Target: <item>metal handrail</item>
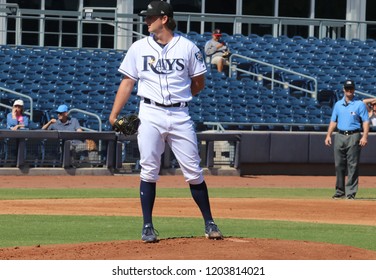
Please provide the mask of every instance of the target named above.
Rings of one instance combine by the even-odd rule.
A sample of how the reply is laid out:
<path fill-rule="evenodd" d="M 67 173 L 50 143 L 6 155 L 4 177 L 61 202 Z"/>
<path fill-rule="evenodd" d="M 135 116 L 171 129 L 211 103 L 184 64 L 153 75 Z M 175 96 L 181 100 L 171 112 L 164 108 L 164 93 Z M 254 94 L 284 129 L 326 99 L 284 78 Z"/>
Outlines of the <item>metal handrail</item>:
<path fill-rule="evenodd" d="M 261 78 L 272 82 L 272 89 L 274 89 L 274 83 L 277 83 L 287 87 L 292 88 L 308 93 L 310 93 L 313 98 L 317 98 L 318 86 L 317 79 L 307 75 L 284 68 L 279 66 L 255 59 L 241 55 L 237 54 L 231 54 L 230 59 L 229 76 L 232 77 L 233 71 L 237 71 Z M 309 80 L 313 81 L 314 85 L 314 89 L 313 91 L 300 87 L 291 84 L 287 82 L 279 81 L 281 80 L 274 79 L 276 69 L 281 71 L 300 76 Z M 238 57 L 255 63 L 270 67 L 272 68 L 272 77 L 270 78 L 264 75 L 257 73 L 238 68 L 236 63 L 233 61 L 234 57 Z"/>
<path fill-rule="evenodd" d="M 72 112 L 78 112 L 86 114 L 94 117 L 97 118 L 99 125 L 99 130 L 101 133 L 102 129 L 102 121 L 98 114 L 97 114 L 83 110 L 77 108 L 73 108 L 69 110 L 68 113 L 69 115 Z M 95 130 L 84 127 L 82 127 L 82 129 L 90 131 L 97 131 Z"/>
<path fill-rule="evenodd" d="M 252 131 L 254 126 L 271 126 L 278 127 L 289 126 L 291 132 L 293 127 L 303 126 L 306 127 L 325 127 L 325 128 L 329 126 L 329 124 L 318 124 L 298 123 L 271 123 L 261 122 L 263 123 L 251 122 L 246 123 L 238 122 L 203 122 L 204 125 L 209 126 L 213 126 L 213 130 L 215 130 L 219 132 L 223 132 L 228 131 L 223 127 L 226 126 L 248 126 L 252 127 Z"/>
<path fill-rule="evenodd" d="M 30 102 L 30 107 L 29 112 L 26 111 L 24 112 L 25 114 L 30 116 L 30 119 L 32 122 L 33 118 L 33 99 L 29 96 L 12 90 L 2 87 L 0 87 L 0 91 L 4 91 L 11 94 L 17 95 L 17 96 L 25 98 L 29 100 Z M 12 108 L 13 107 L 2 103 L 0 103 L 0 106 L 3 107 L 7 108 L 11 110 Z"/>
<path fill-rule="evenodd" d="M 368 93 L 362 92 L 364 91 L 355 90 L 355 93 L 365 96 L 371 98 L 375 98 L 375 95 L 373 95 Z"/>

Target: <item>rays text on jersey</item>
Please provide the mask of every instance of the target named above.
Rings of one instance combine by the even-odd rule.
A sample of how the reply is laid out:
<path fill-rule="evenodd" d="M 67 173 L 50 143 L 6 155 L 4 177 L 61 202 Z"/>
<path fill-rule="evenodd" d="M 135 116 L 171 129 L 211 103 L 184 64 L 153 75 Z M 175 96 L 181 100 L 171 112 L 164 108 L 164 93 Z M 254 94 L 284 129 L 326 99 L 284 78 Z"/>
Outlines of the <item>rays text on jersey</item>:
<path fill-rule="evenodd" d="M 175 71 L 183 71 L 185 66 L 184 65 L 184 59 L 182 58 L 162 59 L 158 59 L 158 60 L 153 56 L 149 55 L 151 56 L 143 56 L 143 70 L 141 71 L 150 71 L 150 70 L 157 74 L 167 74 L 171 73 Z"/>

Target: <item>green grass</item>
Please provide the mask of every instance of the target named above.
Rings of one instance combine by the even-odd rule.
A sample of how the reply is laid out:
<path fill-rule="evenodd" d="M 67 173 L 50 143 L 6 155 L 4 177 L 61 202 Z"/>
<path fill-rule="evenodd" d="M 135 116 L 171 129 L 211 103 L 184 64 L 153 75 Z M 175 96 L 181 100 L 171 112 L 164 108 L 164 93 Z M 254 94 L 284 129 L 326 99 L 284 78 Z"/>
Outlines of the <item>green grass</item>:
<path fill-rule="evenodd" d="M 139 240 L 142 222 L 140 217 L 69 216 L 31 215 L 0 215 L 0 247 L 27 246 L 90 242 L 95 242 L 119 240 Z M 276 221 L 232 220 L 234 219 L 216 219 L 225 236 L 256 238 L 264 238 L 313 241 L 347 245 L 376 251 L 376 227 L 353 225 L 339 225 Z M 160 238 L 177 237 L 203 236 L 203 224 L 202 219 L 194 218 L 166 218 L 154 217 L 154 224 L 160 234 Z"/>
<path fill-rule="evenodd" d="M 40 215 L 0 215 L 0 247 L 25 246 L 90 242 L 97 242 L 117 240 L 139 240 L 142 222 L 142 217 L 94 216 Z M 303 240 L 347 245 L 376 251 L 376 226 L 340 225 L 278 221 L 236 220 L 231 219 L 216 219 L 225 236 L 256 238 L 267 238 L 293 240 Z M 29 199 L 97 198 L 139 198 L 139 188 L 104 189 L 96 188 L 92 189 L 88 188 L 56 189 L 9 188 L 0 190 L 0 200 Z M 330 199 L 334 190 L 327 188 L 306 188 L 208 188 L 211 198 L 247 198 Z M 160 234 L 160 238 L 177 237 L 203 236 L 203 223 L 201 218 L 168 218 L 154 217 L 154 223 Z M 189 188 L 165 188 L 159 187 L 157 191 L 157 197 L 176 198 L 191 198 Z M 376 199 L 376 189 L 360 189 L 357 198 L 370 199 Z"/>
<path fill-rule="evenodd" d="M 67 199 L 72 198 L 139 198 L 139 188 L 121 188 L 107 189 L 95 188 L 91 189 L 85 188 L 47 189 L 31 188 L 0 188 L 0 200 L 25 199 L 56 199 L 63 198 Z M 210 197 L 217 198 L 283 198 L 318 199 L 326 199 L 331 197 L 334 193 L 334 189 L 312 188 L 209 188 Z M 192 197 L 188 187 L 186 188 L 157 188 L 157 196 L 168 198 L 183 198 Z M 357 198 L 370 199 L 376 199 L 376 188 L 371 189 L 360 189 Z"/>

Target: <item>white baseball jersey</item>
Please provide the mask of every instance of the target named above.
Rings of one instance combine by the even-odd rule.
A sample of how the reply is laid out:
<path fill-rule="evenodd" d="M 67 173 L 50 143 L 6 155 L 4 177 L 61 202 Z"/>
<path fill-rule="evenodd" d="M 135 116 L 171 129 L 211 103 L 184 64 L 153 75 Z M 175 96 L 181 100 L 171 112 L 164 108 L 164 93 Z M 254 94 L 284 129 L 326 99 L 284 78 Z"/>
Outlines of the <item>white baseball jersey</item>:
<path fill-rule="evenodd" d="M 119 72 L 137 81 L 138 79 L 138 95 L 162 104 L 168 105 L 181 102 L 188 102 L 192 99 L 191 88 L 191 77 L 200 75 L 206 73 L 206 67 L 202 54 L 196 45 L 187 39 L 179 35 L 175 34 L 172 40 L 163 48 L 150 36 L 135 42 L 129 49 L 119 68 Z"/>
<path fill-rule="evenodd" d="M 200 184 L 204 181 L 198 152 L 197 139 L 194 128 L 194 124 L 189 115 L 189 110 L 186 104 L 192 99 L 191 86 L 191 78 L 206 73 L 206 67 L 201 53 L 197 46 L 187 39 L 175 34 L 172 39 L 166 46 L 162 47 L 151 36 L 135 42 L 128 51 L 119 69 L 121 73 L 133 79 L 138 81 L 138 95 L 145 99 L 140 102 L 139 114 L 140 124 L 138 131 L 138 145 L 140 153 L 140 161 L 141 169 L 140 176 L 142 181 L 149 182 L 154 182 L 158 181 L 162 154 L 165 150 L 166 143 L 170 146 L 187 181 L 192 184 Z M 179 106 L 168 107 L 160 106 L 165 105 L 177 105 Z"/>

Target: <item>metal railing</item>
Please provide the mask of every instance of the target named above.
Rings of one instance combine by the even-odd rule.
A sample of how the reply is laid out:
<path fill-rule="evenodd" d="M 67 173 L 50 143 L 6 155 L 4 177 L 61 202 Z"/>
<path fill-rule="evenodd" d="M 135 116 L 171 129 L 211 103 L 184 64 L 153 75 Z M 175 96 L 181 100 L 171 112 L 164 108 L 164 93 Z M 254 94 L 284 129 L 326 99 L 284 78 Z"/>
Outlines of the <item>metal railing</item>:
<path fill-rule="evenodd" d="M 98 114 L 93 113 L 91 112 L 76 108 L 73 108 L 69 110 L 68 113 L 69 114 L 73 112 L 77 112 L 89 115 L 95 117 L 98 121 L 98 127 L 99 125 L 98 131 L 101 132 L 102 130 L 102 121 Z M 98 130 L 91 129 L 86 127 L 82 127 L 83 130 L 92 131 L 96 131 Z"/>
<path fill-rule="evenodd" d="M 77 37 L 76 48 L 85 47 L 85 37 L 97 37 L 97 46 L 101 46 L 104 39 L 113 39 L 113 49 L 117 49 L 119 45 L 126 49 L 132 41 L 138 39 L 143 36 L 143 29 L 144 25 L 143 18 L 135 14 L 118 13 L 116 8 L 84 7 L 79 11 L 66 11 L 31 9 L 21 9 L 15 4 L 0 4 L 0 32 L 7 34 L 14 34 L 14 45 L 21 45 L 23 37 L 27 34 L 39 37 L 38 42 L 41 47 L 45 45 L 45 36 L 50 35 L 57 36 L 58 47 L 65 47 L 63 37 L 68 36 Z M 193 30 L 203 34 L 208 25 L 214 27 L 219 24 L 231 24 L 233 28 L 233 34 L 243 33 L 247 35 L 252 33 L 252 26 L 257 25 L 270 26 L 270 33 L 275 37 L 286 35 L 288 26 L 298 26 L 307 27 L 308 36 L 314 36 L 320 39 L 326 37 L 336 39 L 346 34 L 347 39 L 357 38 L 363 40 L 369 37 L 372 38 L 372 34 L 364 35 L 359 30 L 366 28 L 367 32 L 371 32 L 376 25 L 376 21 L 354 21 L 330 19 L 321 19 L 261 16 L 245 15 L 231 15 L 175 12 L 174 17 L 177 23 L 177 30 L 187 33 Z M 105 34 L 100 32 L 94 33 L 85 32 L 82 26 L 86 24 L 108 25 L 113 26 L 113 31 Z M 34 20 L 38 22 L 37 27 L 33 30 L 22 29 L 22 20 Z M 49 31 L 45 29 L 49 22 L 57 23 L 57 29 Z M 15 26 L 13 30 L 8 29 L 7 20 L 15 20 Z M 76 28 L 65 28 L 65 23 L 76 23 Z M 117 44 L 121 40 L 126 40 L 128 44 Z M 348 29 L 353 32 L 344 32 Z M 199 28 L 196 23 L 200 23 Z"/>
<path fill-rule="evenodd" d="M 30 104 L 29 105 L 29 111 L 26 111 L 25 109 L 25 114 L 30 116 L 30 119 L 32 122 L 33 118 L 33 99 L 29 96 L 12 90 L 2 87 L 0 87 L 0 91 L 7 92 L 8 94 L 12 94 L 18 97 L 21 97 L 29 100 Z M 2 103 L 1 102 L 1 97 L 0 99 L 0 107 L 3 107 L 12 110 L 12 106 Z"/>
<path fill-rule="evenodd" d="M 245 56 L 237 54 L 232 54 L 230 57 L 229 76 L 232 77 L 233 72 L 236 71 L 248 74 L 256 77 L 260 79 L 265 79 L 271 82 L 271 89 L 274 89 L 274 84 L 276 83 L 281 85 L 285 87 L 296 89 L 310 94 L 313 98 L 317 98 L 318 86 L 317 79 L 310 76 L 281 67 Z M 310 90 L 305 88 L 296 86 L 284 81 L 281 81 L 275 78 L 276 70 L 299 76 L 308 80 L 312 81 L 314 85 L 314 90 Z M 249 61 L 269 67 L 271 67 L 271 77 L 269 77 L 259 73 L 253 73 L 255 72 L 245 70 L 237 67 L 237 63 L 233 61 L 236 57 L 240 58 L 244 60 Z"/>
<path fill-rule="evenodd" d="M 203 122 L 204 125 L 208 127 L 212 127 L 211 131 L 212 130 L 218 132 L 226 132 L 230 131 L 224 127 L 230 126 L 237 127 L 248 127 L 250 131 L 256 131 L 254 130 L 260 131 L 259 129 L 255 129 L 255 127 L 271 127 L 280 128 L 281 131 L 290 131 L 290 132 L 294 131 L 294 128 L 298 128 L 298 131 L 300 127 L 308 128 L 306 127 L 313 128 L 311 127 L 317 128 L 312 130 L 317 130 L 326 129 L 329 125 L 329 124 L 295 123 L 285 123 L 281 122 L 277 123 L 263 122 L 251 122 L 247 123 L 233 122 Z M 244 129 L 237 129 L 240 131 L 244 131 Z M 286 126 L 289 129 L 285 129 Z"/>

